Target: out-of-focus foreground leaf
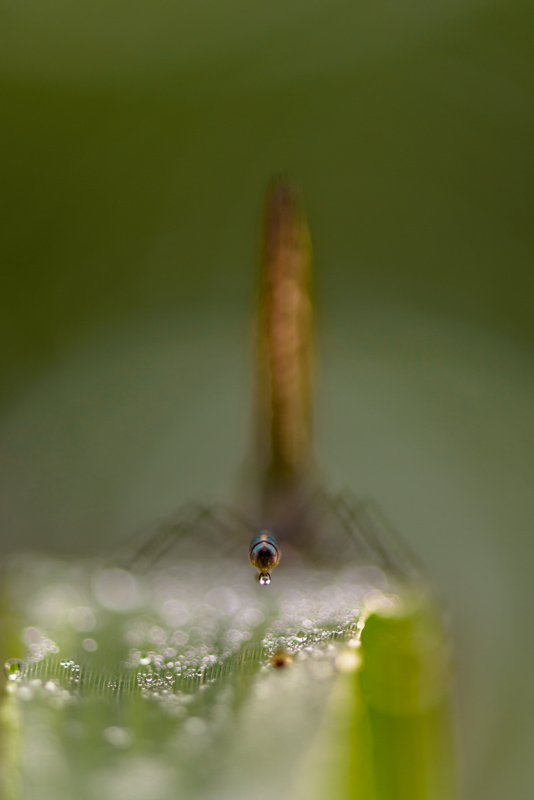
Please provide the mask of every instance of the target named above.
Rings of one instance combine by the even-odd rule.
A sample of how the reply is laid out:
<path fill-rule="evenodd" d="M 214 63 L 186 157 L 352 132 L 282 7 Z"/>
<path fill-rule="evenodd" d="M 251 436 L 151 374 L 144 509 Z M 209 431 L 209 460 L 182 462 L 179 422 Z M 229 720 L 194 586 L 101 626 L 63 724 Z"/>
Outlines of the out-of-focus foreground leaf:
<path fill-rule="evenodd" d="M 450 800 L 453 795 L 448 713 L 449 691 L 448 640 L 425 591 L 405 588 L 374 567 L 346 567 L 336 571 L 295 564 L 279 568 L 270 588 L 259 587 L 243 560 L 185 560 L 141 576 L 102 562 L 69 562 L 22 557 L 12 562 L 5 579 L 2 654 L 22 659 L 8 664 L 2 710 L 3 797 L 9 800 L 125 799 L 277 797 Z"/>

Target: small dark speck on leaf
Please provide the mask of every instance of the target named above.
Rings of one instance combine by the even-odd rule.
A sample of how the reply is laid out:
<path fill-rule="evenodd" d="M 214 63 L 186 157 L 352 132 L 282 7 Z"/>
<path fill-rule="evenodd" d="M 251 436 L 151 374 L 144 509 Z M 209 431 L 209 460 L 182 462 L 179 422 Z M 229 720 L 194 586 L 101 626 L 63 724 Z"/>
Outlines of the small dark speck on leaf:
<path fill-rule="evenodd" d="M 293 657 L 290 653 L 283 649 L 279 649 L 274 652 L 270 659 L 270 662 L 273 667 L 278 669 L 283 668 L 289 666 L 293 663 Z"/>

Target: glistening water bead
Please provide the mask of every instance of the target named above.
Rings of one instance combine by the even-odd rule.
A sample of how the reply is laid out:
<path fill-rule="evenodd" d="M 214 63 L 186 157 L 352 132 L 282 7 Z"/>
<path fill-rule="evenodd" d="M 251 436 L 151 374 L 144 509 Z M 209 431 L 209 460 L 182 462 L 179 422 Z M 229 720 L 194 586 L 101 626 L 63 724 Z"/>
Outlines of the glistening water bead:
<path fill-rule="evenodd" d="M 281 550 L 274 536 L 267 531 L 263 531 L 253 539 L 249 548 L 249 557 L 252 565 L 259 570 L 259 581 L 260 585 L 267 585 L 271 582 L 270 570 L 279 563 L 281 555 Z"/>
<path fill-rule="evenodd" d="M 15 658 L 11 658 L 6 661 L 4 665 L 4 671 L 6 676 L 9 681 L 13 681 L 18 679 L 21 673 L 22 669 L 24 665 L 23 661 Z"/>

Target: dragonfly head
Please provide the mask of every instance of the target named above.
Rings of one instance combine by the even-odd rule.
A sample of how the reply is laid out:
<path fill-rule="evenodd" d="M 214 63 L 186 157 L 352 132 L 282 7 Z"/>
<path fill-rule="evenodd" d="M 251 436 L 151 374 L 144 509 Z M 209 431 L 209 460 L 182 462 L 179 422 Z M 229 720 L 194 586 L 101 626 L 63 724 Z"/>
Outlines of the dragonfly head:
<path fill-rule="evenodd" d="M 252 565 L 259 570 L 259 581 L 261 585 L 267 585 L 271 582 L 270 570 L 279 563 L 281 555 L 281 550 L 274 536 L 267 531 L 263 531 L 252 540 L 249 549 L 249 557 Z"/>

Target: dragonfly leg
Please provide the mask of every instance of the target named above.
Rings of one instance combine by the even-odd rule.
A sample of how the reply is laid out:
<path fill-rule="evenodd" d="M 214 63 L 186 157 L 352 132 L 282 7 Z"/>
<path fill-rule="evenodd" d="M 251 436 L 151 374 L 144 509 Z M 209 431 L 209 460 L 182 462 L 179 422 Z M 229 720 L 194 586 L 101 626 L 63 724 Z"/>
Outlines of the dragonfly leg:
<path fill-rule="evenodd" d="M 334 495 L 329 494 L 323 489 L 317 488 L 310 499 L 317 521 L 316 527 L 318 534 L 315 546 L 315 556 L 320 560 L 323 554 L 337 560 L 349 558 L 358 562 L 376 566 L 389 573 L 405 579 L 420 579 L 423 571 L 397 532 L 372 500 L 366 497 L 361 498 L 346 490 Z"/>
<path fill-rule="evenodd" d="M 374 501 L 369 498 L 358 498 L 349 491 L 345 490 L 334 498 L 337 513 L 345 525 L 352 531 L 352 535 L 358 535 L 366 556 L 370 563 L 374 563 L 388 572 L 404 579 L 412 580 L 416 579 L 421 580 L 422 570 L 415 557 L 393 525 L 384 515 Z"/>
<path fill-rule="evenodd" d="M 254 524 L 244 516 L 228 506 L 220 505 L 212 507 L 205 507 L 198 504 L 189 503 L 178 511 L 174 516 L 147 534 L 147 541 L 137 549 L 128 563 L 128 568 L 147 572 L 163 560 L 184 539 L 197 539 L 201 544 L 208 543 L 217 550 L 218 557 L 223 557 L 229 549 L 234 549 L 238 542 L 246 543 L 248 538 L 254 531 Z"/>

